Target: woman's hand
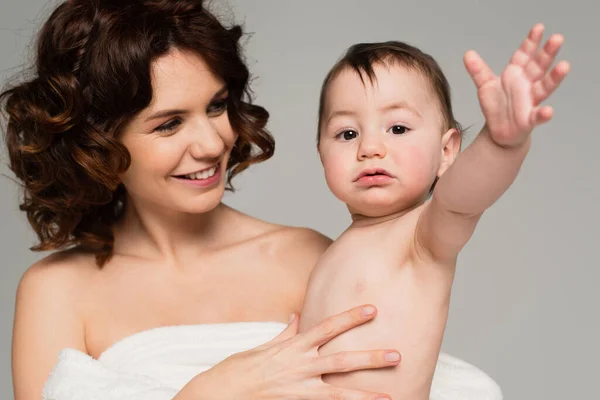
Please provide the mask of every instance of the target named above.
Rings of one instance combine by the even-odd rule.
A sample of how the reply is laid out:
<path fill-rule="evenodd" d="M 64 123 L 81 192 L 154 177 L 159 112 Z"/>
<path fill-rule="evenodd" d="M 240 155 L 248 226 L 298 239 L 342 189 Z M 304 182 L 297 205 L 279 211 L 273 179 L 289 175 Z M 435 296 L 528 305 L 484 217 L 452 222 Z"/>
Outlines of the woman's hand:
<path fill-rule="evenodd" d="M 399 363 L 400 355 L 396 350 L 379 350 L 338 353 L 321 357 L 318 352 L 319 347 L 342 333 L 374 318 L 377 310 L 372 306 L 360 306 L 331 317 L 323 321 L 306 332 L 298 334 L 298 318 L 294 317 L 286 329 L 274 339 L 258 347 L 229 357 L 209 370 L 193 379 L 184 390 L 193 391 L 197 396 L 189 398 L 205 400 L 288 400 L 369 400 L 390 399 L 388 395 L 351 390 L 333 386 L 323 382 L 320 375 L 368 369 L 375 369 L 395 366 Z"/>

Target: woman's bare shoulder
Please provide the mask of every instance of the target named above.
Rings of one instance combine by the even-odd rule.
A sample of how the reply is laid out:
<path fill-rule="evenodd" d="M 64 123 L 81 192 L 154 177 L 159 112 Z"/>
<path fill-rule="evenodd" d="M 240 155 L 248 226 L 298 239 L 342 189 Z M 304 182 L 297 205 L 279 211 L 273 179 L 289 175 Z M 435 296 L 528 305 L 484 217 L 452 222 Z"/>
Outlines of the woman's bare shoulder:
<path fill-rule="evenodd" d="M 268 242 L 281 260 L 282 264 L 294 268 L 304 269 L 310 272 L 321 255 L 325 252 L 332 242 L 331 239 L 311 228 L 281 225 L 274 225 L 264 234 L 262 240 Z"/>
<path fill-rule="evenodd" d="M 283 225 L 270 222 L 233 210 L 235 214 L 237 232 L 250 241 L 254 243 L 259 242 L 271 249 L 271 253 L 280 258 L 284 258 L 284 265 L 295 266 L 311 270 L 317 260 L 331 244 L 332 240 L 326 236 L 311 228 Z"/>
<path fill-rule="evenodd" d="M 84 303 L 82 299 L 92 272 L 96 269 L 93 255 L 73 250 L 52 254 L 40 260 L 27 269 L 20 281 L 17 291 L 14 321 L 12 350 L 13 354 L 13 377 L 16 394 L 21 398 L 33 398 L 34 393 L 39 393 L 61 350 L 67 348 L 73 348 L 86 353 L 84 320 L 82 309 Z"/>
<path fill-rule="evenodd" d="M 51 254 L 41 259 L 29 267 L 22 276 L 17 289 L 16 304 L 16 316 L 26 315 L 34 319 L 40 317 L 44 314 L 51 313 L 57 318 L 64 318 L 73 321 L 82 317 L 82 297 L 88 287 L 94 273 L 98 271 L 98 267 L 96 267 L 94 255 L 77 250 L 67 250 Z"/>
<path fill-rule="evenodd" d="M 279 246 L 282 250 L 281 254 L 285 259 L 285 264 L 305 274 L 308 280 L 308 277 L 316 265 L 318 260 L 331 244 L 332 240 L 324 235 L 313 229 L 304 227 L 290 227 L 288 226 L 283 228 L 278 235 L 280 242 Z"/>
<path fill-rule="evenodd" d="M 229 208 L 229 214 L 230 222 L 228 226 L 235 225 L 237 231 L 240 235 L 245 236 L 249 239 L 256 239 L 267 238 L 281 242 L 281 244 L 289 246 L 288 250 L 300 249 L 306 251 L 322 253 L 332 242 L 332 240 L 315 230 L 310 228 L 284 225 L 271 222 L 249 215 L 234 209 Z"/>
<path fill-rule="evenodd" d="M 330 238 L 313 229 L 305 227 L 282 226 L 278 232 L 281 236 L 282 244 L 286 246 L 287 250 L 294 252 L 294 253 L 298 252 L 302 253 L 307 252 L 312 257 L 319 256 L 329 247 L 332 242 Z"/>
<path fill-rule="evenodd" d="M 53 253 L 37 261 L 26 270 L 20 282 L 20 286 L 30 286 L 35 285 L 35 282 L 43 280 L 46 287 L 50 286 L 50 290 L 56 287 L 63 289 L 74 284 L 79 285 L 88 277 L 99 270 L 95 263 L 95 258 L 93 254 L 79 249 L 70 249 Z"/>
<path fill-rule="evenodd" d="M 81 316 L 82 296 L 87 290 L 94 274 L 99 270 L 95 263 L 95 258 L 93 254 L 74 249 L 56 252 L 45 257 L 36 262 L 27 269 L 21 278 L 17 289 L 16 304 L 16 313 L 32 315 L 53 312 L 58 319 L 62 316 L 71 320 Z"/>

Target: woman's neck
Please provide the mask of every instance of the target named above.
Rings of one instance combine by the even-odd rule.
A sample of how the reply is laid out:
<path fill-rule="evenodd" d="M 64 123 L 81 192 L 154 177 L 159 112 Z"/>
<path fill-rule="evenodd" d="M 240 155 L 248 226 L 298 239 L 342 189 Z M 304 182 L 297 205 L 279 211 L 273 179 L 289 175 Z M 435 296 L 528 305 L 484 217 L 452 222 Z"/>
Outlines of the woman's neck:
<path fill-rule="evenodd" d="M 131 198 L 127 198 L 123 216 L 114 229 L 115 239 L 114 251 L 116 255 L 120 254 L 143 258 L 162 259 L 170 263 L 179 265 L 186 264 L 186 260 L 197 257 L 201 251 L 215 246 L 220 240 L 223 225 L 227 223 L 227 216 L 234 212 L 229 207 L 221 203 L 213 209 L 205 213 L 193 214 L 168 210 L 150 205 L 138 205 Z"/>

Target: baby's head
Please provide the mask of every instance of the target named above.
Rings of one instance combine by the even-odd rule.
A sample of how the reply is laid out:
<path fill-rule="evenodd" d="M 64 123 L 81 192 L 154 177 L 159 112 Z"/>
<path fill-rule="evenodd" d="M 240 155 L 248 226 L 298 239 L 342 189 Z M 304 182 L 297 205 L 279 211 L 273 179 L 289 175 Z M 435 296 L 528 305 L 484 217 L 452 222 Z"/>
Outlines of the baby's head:
<path fill-rule="evenodd" d="M 416 48 L 401 42 L 391 42 L 357 44 L 349 48 L 344 57 L 334 65 L 324 80 L 320 97 L 318 133 L 318 148 L 325 171 L 327 183 L 334 195 L 347 204 L 351 213 L 371 217 L 383 216 L 407 209 L 427 199 L 436 181 L 454 160 L 460 149 L 461 129 L 452 112 L 449 84 L 436 61 Z"/>

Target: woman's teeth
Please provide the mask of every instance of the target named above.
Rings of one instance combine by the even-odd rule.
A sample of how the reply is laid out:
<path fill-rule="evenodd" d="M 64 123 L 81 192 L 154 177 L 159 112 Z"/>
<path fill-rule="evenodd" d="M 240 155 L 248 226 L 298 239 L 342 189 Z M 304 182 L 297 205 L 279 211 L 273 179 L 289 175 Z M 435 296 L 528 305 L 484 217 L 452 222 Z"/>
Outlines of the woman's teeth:
<path fill-rule="evenodd" d="M 192 180 L 200 180 L 207 179 L 211 177 L 215 174 L 217 167 L 218 166 L 213 166 L 212 168 L 199 172 L 191 174 L 185 175 L 184 178 Z"/>

